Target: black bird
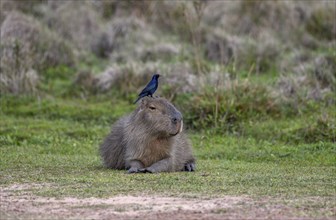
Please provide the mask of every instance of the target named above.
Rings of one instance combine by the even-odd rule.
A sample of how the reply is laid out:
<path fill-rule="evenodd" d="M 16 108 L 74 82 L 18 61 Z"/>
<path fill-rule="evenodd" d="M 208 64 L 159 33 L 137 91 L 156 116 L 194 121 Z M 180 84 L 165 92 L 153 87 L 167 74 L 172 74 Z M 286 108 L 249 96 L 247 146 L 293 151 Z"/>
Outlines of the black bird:
<path fill-rule="evenodd" d="M 146 96 L 150 96 L 152 97 L 153 93 L 154 94 L 158 87 L 158 78 L 161 76 L 158 74 L 154 74 L 151 80 L 141 92 L 138 96 L 137 100 L 134 103 L 134 104 L 140 100 L 142 98 Z"/>

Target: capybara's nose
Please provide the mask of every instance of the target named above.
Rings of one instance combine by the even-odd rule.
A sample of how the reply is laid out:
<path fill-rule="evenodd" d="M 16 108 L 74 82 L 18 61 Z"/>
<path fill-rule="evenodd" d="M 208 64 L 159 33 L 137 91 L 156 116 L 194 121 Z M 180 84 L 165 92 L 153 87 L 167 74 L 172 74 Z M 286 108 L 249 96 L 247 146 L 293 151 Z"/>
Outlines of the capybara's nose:
<path fill-rule="evenodd" d="M 173 117 L 172 119 L 172 123 L 175 124 L 177 124 L 178 120 L 176 117 Z"/>
<path fill-rule="evenodd" d="M 182 115 L 180 114 L 175 114 L 173 118 L 172 116 L 172 122 L 173 124 L 177 124 L 177 123 L 182 121 Z"/>

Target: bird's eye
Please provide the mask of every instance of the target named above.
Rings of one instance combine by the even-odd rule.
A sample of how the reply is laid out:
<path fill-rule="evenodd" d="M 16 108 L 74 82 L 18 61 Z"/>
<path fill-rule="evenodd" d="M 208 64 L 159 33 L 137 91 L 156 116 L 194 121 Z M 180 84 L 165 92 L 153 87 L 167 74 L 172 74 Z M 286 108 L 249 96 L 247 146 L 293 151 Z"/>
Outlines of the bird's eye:
<path fill-rule="evenodd" d="M 151 110 L 155 110 L 156 108 L 153 106 L 149 106 L 150 111 Z"/>

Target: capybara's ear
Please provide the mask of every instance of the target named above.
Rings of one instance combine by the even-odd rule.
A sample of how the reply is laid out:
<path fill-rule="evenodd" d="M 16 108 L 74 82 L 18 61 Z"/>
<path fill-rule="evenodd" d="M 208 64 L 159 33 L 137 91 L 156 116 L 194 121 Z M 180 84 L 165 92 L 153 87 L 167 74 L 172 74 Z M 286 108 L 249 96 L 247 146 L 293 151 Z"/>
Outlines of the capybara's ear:
<path fill-rule="evenodd" d="M 146 97 L 145 97 L 141 99 L 141 101 L 140 105 L 142 110 L 146 108 L 144 107 L 146 107 L 148 102 L 148 98 Z"/>
<path fill-rule="evenodd" d="M 148 99 L 149 98 L 145 97 L 141 99 L 141 103 L 142 105 L 146 105 L 148 103 Z"/>

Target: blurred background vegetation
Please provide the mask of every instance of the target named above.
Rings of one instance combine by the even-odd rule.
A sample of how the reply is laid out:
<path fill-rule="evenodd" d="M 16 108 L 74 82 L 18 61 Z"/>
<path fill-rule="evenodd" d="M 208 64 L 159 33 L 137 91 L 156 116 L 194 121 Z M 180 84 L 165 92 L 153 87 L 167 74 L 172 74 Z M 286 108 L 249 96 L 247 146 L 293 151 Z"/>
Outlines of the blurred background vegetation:
<path fill-rule="evenodd" d="M 155 71 L 162 75 L 157 95 L 164 96 L 178 106 L 184 114 L 185 121 L 189 129 L 211 132 L 290 142 L 301 142 L 336 141 L 336 107 L 336 47 L 336 2 L 332 0 L 310 1 L 252 1 L 248 0 L 232 1 L 150 1 L 143 0 L 131 1 L 104 0 L 70 1 L 43 0 L 2 0 L 0 13 L 1 37 L 0 56 L 1 60 L 0 77 L 1 111 L 7 115 L 60 117 L 82 120 L 114 121 L 109 116 L 117 107 L 119 112 L 131 111 L 137 94 Z M 79 107 L 65 104 L 72 102 L 89 106 L 82 113 Z M 58 100 L 55 106 L 51 100 Z"/>

